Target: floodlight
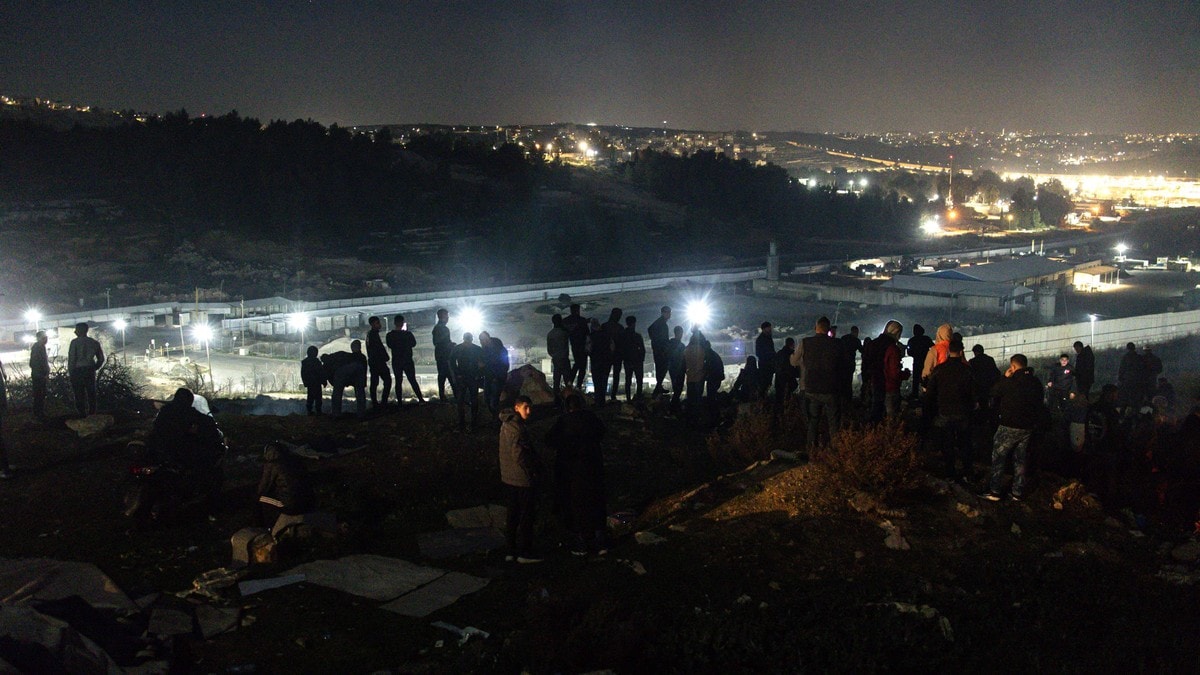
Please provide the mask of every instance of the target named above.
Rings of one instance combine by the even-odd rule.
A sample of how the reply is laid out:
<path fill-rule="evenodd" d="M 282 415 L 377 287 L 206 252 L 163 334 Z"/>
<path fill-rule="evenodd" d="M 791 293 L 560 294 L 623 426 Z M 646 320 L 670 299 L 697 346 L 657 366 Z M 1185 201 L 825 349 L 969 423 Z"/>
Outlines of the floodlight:
<path fill-rule="evenodd" d="M 28 308 L 24 314 L 25 321 L 36 323 L 42 318 L 42 314 L 39 309 L 33 308 Z"/>
<path fill-rule="evenodd" d="M 701 327 L 705 326 L 711 317 L 711 307 L 705 299 L 697 299 L 688 302 L 685 308 L 685 318 L 695 327 Z"/>
<path fill-rule="evenodd" d="M 921 230 L 928 235 L 934 235 L 941 232 L 941 227 L 936 216 L 929 216 L 921 221 Z"/>
<path fill-rule="evenodd" d="M 305 312 L 296 312 L 287 316 L 287 324 L 292 331 L 301 332 L 305 330 L 309 322 L 309 315 Z"/>
<path fill-rule="evenodd" d="M 213 333 L 211 326 L 207 324 L 198 324 L 193 327 L 192 330 L 193 335 L 196 339 L 204 342 L 208 342 L 212 339 Z"/>
<path fill-rule="evenodd" d="M 485 318 L 481 309 L 476 306 L 468 306 L 460 309 L 457 313 L 457 323 L 462 332 L 468 332 L 477 336 L 479 332 L 483 329 Z"/>
<path fill-rule="evenodd" d="M 1128 245 L 1124 243 L 1118 243 L 1115 248 L 1119 255 L 1124 255 L 1129 249 Z"/>
<path fill-rule="evenodd" d="M 127 322 L 123 319 L 118 319 L 113 322 L 113 328 L 120 331 L 124 331 L 128 326 Z"/>

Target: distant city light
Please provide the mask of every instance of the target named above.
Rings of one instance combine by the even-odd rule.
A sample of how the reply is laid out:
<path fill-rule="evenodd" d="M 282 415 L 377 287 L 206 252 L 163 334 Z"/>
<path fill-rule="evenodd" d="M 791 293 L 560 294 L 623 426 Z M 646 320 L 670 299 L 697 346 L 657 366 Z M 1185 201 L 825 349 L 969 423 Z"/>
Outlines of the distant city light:
<path fill-rule="evenodd" d="M 578 144 L 578 148 L 582 153 L 587 153 L 589 149 L 588 143 L 585 141 L 580 141 Z"/>
<path fill-rule="evenodd" d="M 309 321 L 309 315 L 305 312 L 295 312 L 287 316 L 287 324 L 290 329 L 295 332 L 302 332 L 307 328 Z"/>
<path fill-rule="evenodd" d="M 688 302 L 685 308 L 685 317 L 692 326 L 698 328 L 703 328 L 711 318 L 711 308 L 706 299 L 697 299 Z"/>
<path fill-rule="evenodd" d="M 864 188 L 868 186 L 868 179 L 864 177 L 859 180 L 859 185 Z"/>
<path fill-rule="evenodd" d="M 475 306 L 468 306 L 459 310 L 455 315 L 459 327 L 462 332 L 469 332 L 477 336 L 479 332 L 483 329 L 485 318 L 481 309 Z"/>

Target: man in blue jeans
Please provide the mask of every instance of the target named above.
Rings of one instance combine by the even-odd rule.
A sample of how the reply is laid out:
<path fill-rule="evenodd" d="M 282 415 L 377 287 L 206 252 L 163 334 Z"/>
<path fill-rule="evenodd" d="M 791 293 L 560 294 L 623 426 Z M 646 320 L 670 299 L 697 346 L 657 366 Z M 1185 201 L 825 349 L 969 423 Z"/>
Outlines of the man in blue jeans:
<path fill-rule="evenodd" d="M 1009 367 L 993 389 L 993 394 L 999 414 L 999 427 L 994 435 L 989 490 L 980 497 L 992 501 L 1000 501 L 1005 468 L 1011 454 L 1013 466 L 1013 477 L 1011 497 L 1014 501 L 1020 501 L 1025 495 L 1027 449 L 1033 432 L 1048 416 L 1044 407 L 1042 385 L 1028 366 L 1027 358 L 1022 354 L 1015 354 L 1010 359 Z"/>

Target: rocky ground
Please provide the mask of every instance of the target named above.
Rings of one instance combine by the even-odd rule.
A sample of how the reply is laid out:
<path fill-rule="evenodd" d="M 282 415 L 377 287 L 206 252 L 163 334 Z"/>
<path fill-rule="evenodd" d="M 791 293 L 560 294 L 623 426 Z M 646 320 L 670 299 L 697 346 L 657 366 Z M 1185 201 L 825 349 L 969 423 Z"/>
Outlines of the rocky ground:
<path fill-rule="evenodd" d="M 127 440 L 148 427 L 150 413 L 118 413 L 113 428 L 82 439 L 58 420 L 40 426 L 21 413 L 5 419 L 6 437 L 18 477 L 0 485 L 0 555 L 94 562 L 131 597 L 188 589 L 198 574 L 230 563 L 230 534 L 251 523 L 261 447 L 271 439 L 308 442 L 324 437 L 366 449 L 337 459 L 307 460 L 323 507 L 348 525 L 345 536 L 282 549 L 280 562 L 255 569 L 255 577 L 272 577 L 308 560 L 371 552 L 488 578 L 488 586 L 420 620 L 383 611 L 372 601 L 302 582 L 242 598 L 229 591 L 219 604 L 241 612 L 238 630 L 205 640 L 194 634 L 176 639 L 170 651 L 181 671 L 254 672 L 534 672 L 692 672 L 917 670 L 1195 671 L 1200 665 L 1193 642 L 1200 629 L 1197 548 L 1179 533 L 1131 523 L 1074 490 L 1050 472 L 1039 472 L 1036 489 L 1025 503 L 981 503 L 969 491 L 920 471 L 918 485 L 887 503 L 847 490 L 824 464 L 774 459 L 739 467 L 683 421 L 621 405 L 599 411 L 611 431 L 605 443 L 610 512 L 632 511 L 637 520 L 604 557 L 574 558 L 558 545 L 564 535 L 545 506 L 537 535 L 548 557 L 541 565 L 515 566 L 494 551 L 429 562 L 419 554 L 418 535 L 446 529 L 445 511 L 501 501 L 494 428 L 459 434 L 452 406 L 430 405 L 387 412 L 366 421 L 217 414 L 231 444 L 223 506 L 213 521 L 198 514 L 149 530 L 135 530 L 119 516 Z M 433 621 L 479 628 L 490 636 L 463 641 Z M 541 412 L 531 428 L 538 446 L 554 415 Z M 777 442 L 780 450 L 797 450 L 795 436 Z M 189 603 L 164 595 L 162 602 L 187 609 Z"/>

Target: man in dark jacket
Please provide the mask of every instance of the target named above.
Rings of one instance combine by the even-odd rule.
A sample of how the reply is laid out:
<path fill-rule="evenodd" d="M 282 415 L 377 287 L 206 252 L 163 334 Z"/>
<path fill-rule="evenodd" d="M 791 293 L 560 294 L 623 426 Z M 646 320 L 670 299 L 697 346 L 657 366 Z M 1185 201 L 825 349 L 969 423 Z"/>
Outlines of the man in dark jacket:
<path fill-rule="evenodd" d="M 971 367 L 962 360 L 963 346 L 961 342 L 952 340 L 949 346 L 949 359 L 932 370 L 927 386 L 927 404 L 933 415 L 933 433 L 944 459 L 947 477 L 951 478 L 961 476 L 967 481 L 971 480 L 973 472 L 970 433 L 970 417 L 977 404 Z M 961 470 L 956 466 L 961 463 Z"/>
<path fill-rule="evenodd" d="M 607 398 L 608 380 L 611 364 L 609 360 L 612 354 L 609 339 L 602 326 L 597 319 L 593 318 L 589 320 L 589 330 L 586 340 L 586 362 L 590 365 L 593 383 L 595 405 L 604 406 Z"/>
<path fill-rule="evenodd" d="M 546 444 L 555 450 L 555 463 L 556 505 L 564 523 L 573 536 L 572 555 L 586 555 L 589 551 L 603 555 L 607 547 L 605 535 L 607 513 L 603 455 L 601 443 L 606 431 L 603 423 L 594 413 L 585 409 L 583 397 L 576 392 L 566 399 L 566 413 L 558 418 L 546 436 Z"/>
<path fill-rule="evenodd" d="M 437 312 L 437 321 L 432 330 L 432 340 L 437 370 L 437 375 L 439 402 L 446 402 L 445 384 L 449 380 L 453 389 L 456 385 L 453 380 L 452 356 L 454 347 L 448 326 L 449 312 L 440 308 Z M 454 389 L 456 396 L 459 390 Z"/>
<path fill-rule="evenodd" d="M 479 427 L 479 387 L 486 374 L 484 351 L 477 345 L 473 344 L 473 337 L 471 333 L 464 333 L 460 344 L 455 347 L 452 353 L 451 361 L 458 412 L 460 432 L 466 429 L 465 415 L 466 405 L 470 404 L 472 419 L 472 428 Z"/>
<path fill-rule="evenodd" d="M 1056 365 L 1051 368 L 1046 386 L 1048 391 L 1049 407 L 1052 412 L 1062 412 L 1069 400 L 1075 398 L 1078 391 L 1074 371 L 1070 363 L 1070 357 L 1066 354 L 1061 354 Z"/>
<path fill-rule="evenodd" d="M 919 324 L 914 324 L 912 330 L 913 336 L 908 340 L 907 347 L 907 354 L 913 358 L 914 369 L 922 367 L 925 362 L 928 353 L 934 346 L 934 342 L 925 332 L 924 328 Z M 915 401 L 919 399 L 920 393 L 920 387 L 914 384 L 910 397 L 911 400 Z"/>
<path fill-rule="evenodd" d="M 793 395 L 797 388 L 799 377 L 799 369 L 791 365 L 791 358 L 795 351 L 795 338 L 787 337 L 783 346 L 775 355 L 775 409 L 776 413 L 782 412 L 785 402 Z"/>
<path fill-rule="evenodd" d="M 280 514 L 291 515 L 301 515 L 312 512 L 316 506 L 316 497 L 308 474 L 301 460 L 281 443 L 273 442 L 266 445 L 263 454 L 263 469 L 257 491 L 259 506 L 258 512 L 260 525 L 269 527 L 274 524 Z"/>
<path fill-rule="evenodd" d="M 46 347 L 48 340 L 46 332 L 38 330 L 36 334 L 34 343 L 31 347 L 29 363 L 34 414 L 37 419 L 41 420 L 45 418 L 45 401 L 48 385 L 50 369 Z"/>
<path fill-rule="evenodd" d="M 757 396 L 760 400 L 764 400 L 775 378 L 776 374 L 774 363 L 776 352 L 773 339 L 773 325 L 769 322 L 763 322 L 760 326 L 760 332 L 755 341 L 755 354 L 758 365 L 758 374 L 759 380 L 757 390 Z"/>
<path fill-rule="evenodd" d="M 643 338 L 636 330 L 636 317 L 632 315 L 625 318 L 626 329 L 621 333 L 618 348 L 625 370 L 625 400 L 641 399 L 644 375 L 645 346 Z M 635 381 L 635 392 L 631 395 L 631 385 Z"/>
<path fill-rule="evenodd" d="M 840 357 L 840 343 L 829 335 L 830 323 L 828 318 L 822 316 L 816 321 L 815 334 L 802 340 L 789 361 L 794 366 L 800 368 L 801 389 L 805 397 L 806 431 L 806 447 L 810 452 L 816 448 L 819 440 L 826 442 L 840 430 L 841 415 L 836 378 Z M 819 433 L 822 415 L 827 419 L 828 433 L 823 437 Z"/>
<path fill-rule="evenodd" d="M 556 400 L 558 400 L 561 386 L 573 383 L 571 367 L 569 334 L 563 324 L 563 317 L 559 314 L 553 314 L 552 319 L 552 328 L 548 333 L 546 339 L 547 351 L 551 361 L 553 389 Z"/>
<path fill-rule="evenodd" d="M 668 344 L 668 371 L 670 375 L 672 392 L 671 401 L 671 411 L 676 414 L 679 410 L 681 397 L 686 387 L 686 365 L 684 354 L 686 347 L 683 341 L 683 326 L 675 326 L 673 330 L 673 337 Z"/>
<path fill-rule="evenodd" d="M 395 315 L 394 320 L 394 328 L 385 335 L 386 343 L 392 354 L 392 367 L 395 379 L 395 392 L 397 403 L 403 403 L 401 391 L 404 379 L 406 378 L 419 403 L 424 403 L 424 397 L 416 378 L 414 354 L 414 349 L 416 345 L 416 337 L 408 330 L 404 315 Z"/>
<path fill-rule="evenodd" d="M 1047 417 L 1043 402 L 1042 385 L 1028 366 L 1028 362 L 1024 354 L 1014 354 L 1010 359 L 1009 367 L 994 387 L 993 394 L 999 414 L 999 424 L 994 439 L 988 492 L 980 496 L 991 501 L 999 501 L 1006 465 L 1011 454 L 1013 466 L 1013 479 L 1011 497 L 1015 502 L 1023 499 L 1025 490 L 1027 450 L 1033 431 L 1044 424 Z"/>
<path fill-rule="evenodd" d="M 318 347 L 309 345 L 306 358 L 301 361 L 301 380 L 306 389 L 306 408 L 308 415 L 319 415 L 322 411 L 323 402 L 322 391 L 326 382 L 325 369 L 318 356 Z"/>
<path fill-rule="evenodd" d="M 480 345 L 484 354 L 485 371 L 484 380 L 484 393 L 489 412 L 494 415 L 499 413 L 499 402 L 510 368 L 510 359 L 507 349 L 499 338 L 491 336 L 487 331 L 480 333 Z"/>
<path fill-rule="evenodd" d="M 368 319 L 370 328 L 366 336 L 366 347 L 368 367 L 370 375 L 370 396 L 373 407 L 387 404 L 392 385 L 392 378 L 388 364 L 389 360 L 387 350 L 381 337 L 381 318 L 373 316 Z M 383 384 L 382 399 L 377 398 L 378 386 L 381 380 Z"/>
<path fill-rule="evenodd" d="M 503 410 L 499 416 L 501 423 L 499 438 L 499 463 L 502 482 L 508 497 L 508 506 L 506 526 L 506 537 L 509 550 L 508 560 L 516 559 L 518 563 L 536 563 L 542 560 L 533 553 L 533 528 L 535 519 L 536 489 L 540 482 L 542 472 L 540 459 L 534 450 L 527 430 L 526 421 L 532 412 L 532 401 L 529 397 L 522 395 L 516 398 L 513 408 Z"/>
<path fill-rule="evenodd" d="M 1075 365 L 1075 376 L 1077 387 L 1082 395 L 1087 396 L 1095 381 L 1095 357 L 1092 348 L 1084 345 L 1081 341 L 1077 341 L 1072 345 L 1076 354 Z"/>
<path fill-rule="evenodd" d="M 671 317 L 671 307 L 663 306 L 660 311 L 660 316 L 647 328 L 647 335 L 650 341 L 654 364 L 656 384 L 652 396 L 657 397 L 664 393 L 662 384 L 669 372 L 670 351 L 669 346 L 671 333 L 669 326 L 669 321 Z"/>
<path fill-rule="evenodd" d="M 187 479 L 193 482 L 197 494 L 206 494 L 209 511 L 215 510 L 223 480 L 219 462 L 223 449 L 223 437 L 213 418 L 198 411 L 193 407 L 194 395 L 188 388 L 180 388 L 175 393 L 173 399 L 161 408 L 154 422 L 147 444 L 174 465 L 182 468 Z"/>
<path fill-rule="evenodd" d="M 859 326 L 852 326 L 849 332 L 839 338 L 841 345 L 841 358 L 839 364 L 838 385 L 839 393 L 842 398 L 843 410 L 848 410 L 849 405 L 853 398 L 853 382 L 856 366 L 857 356 L 862 352 L 862 345 L 859 335 Z"/>
<path fill-rule="evenodd" d="M 1137 353 L 1135 344 L 1131 342 L 1126 345 L 1126 350 L 1121 359 L 1118 372 L 1118 392 L 1119 398 L 1118 405 L 1123 408 L 1129 406 L 1139 408 L 1148 392 L 1146 385 L 1146 368 L 1142 357 Z"/>
<path fill-rule="evenodd" d="M 588 352 L 587 347 L 589 331 L 589 320 L 581 316 L 581 305 L 571 303 L 568 316 L 563 319 L 563 326 L 568 332 L 573 361 L 571 380 L 575 381 L 576 388 L 582 390 L 585 382 L 588 370 Z"/>
<path fill-rule="evenodd" d="M 622 339 L 622 335 L 625 329 L 621 322 L 623 311 L 619 308 L 612 308 L 608 321 L 604 322 L 601 327 L 605 337 L 600 343 L 600 349 L 607 349 L 606 358 L 612 374 L 612 387 L 611 396 L 612 400 L 616 400 L 620 389 L 620 376 L 623 363 L 619 350 Z"/>
<path fill-rule="evenodd" d="M 340 416 L 342 412 L 342 402 L 345 388 L 350 385 L 355 393 L 357 415 L 361 418 L 365 413 L 366 401 L 367 360 L 362 351 L 362 342 L 354 339 L 351 343 L 351 352 L 338 352 L 327 354 L 322 357 L 326 376 L 331 385 L 331 407 L 333 415 Z"/>

